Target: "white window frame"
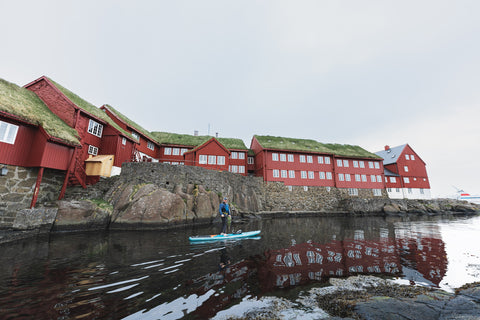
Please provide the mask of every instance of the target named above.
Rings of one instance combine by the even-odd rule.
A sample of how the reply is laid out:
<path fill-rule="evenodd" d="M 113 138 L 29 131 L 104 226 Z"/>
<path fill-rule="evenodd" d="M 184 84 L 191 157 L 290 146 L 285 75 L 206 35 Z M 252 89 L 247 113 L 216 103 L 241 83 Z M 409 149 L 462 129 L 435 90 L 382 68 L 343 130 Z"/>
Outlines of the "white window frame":
<path fill-rule="evenodd" d="M 376 176 L 375 175 L 371 175 L 371 182 L 375 183 L 376 181 Z"/>
<path fill-rule="evenodd" d="M 286 170 L 281 170 L 281 178 L 288 178 L 288 171 Z"/>
<path fill-rule="evenodd" d="M 253 165 L 254 163 L 254 157 L 248 157 L 247 162 L 248 164 Z"/>
<path fill-rule="evenodd" d="M 186 148 L 181 148 L 180 153 L 181 157 L 182 156 L 187 152 L 188 152 L 188 149 Z"/>
<path fill-rule="evenodd" d="M 207 164 L 208 160 L 208 156 L 206 155 L 199 155 L 199 164 Z"/>
<path fill-rule="evenodd" d="M 238 159 L 238 152 L 232 151 L 231 154 L 231 159 Z"/>
<path fill-rule="evenodd" d="M 154 143 L 150 142 L 152 141 L 147 141 L 147 148 L 153 151 L 154 149 Z"/>
<path fill-rule="evenodd" d="M 392 183 L 396 183 L 396 177 L 390 177 L 390 182 Z"/>
<path fill-rule="evenodd" d="M 345 174 L 345 181 L 349 181 L 347 182 L 351 181 L 351 175 L 349 174 Z"/>
<path fill-rule="evenodd" d="M 318 164 L 323 164 L 324 163 L 323 156 L 318 156 L 317 159 Z"/>
<path fill-rule="evenodd" d="M 229 171 L 233 173 L 238 173 L 238 166 L 236 165 L 230 165 L 229 167 Z"/>
<path fill-rule="evenodd" d="M 372 189 L 373 195 L 376 196 L 381 196 L 382 194 L 382 193 L 381 189 Z"/>
<path fill-rule="evenodd" d="M 340 181 L 344 181 L 344 174 L 343 173 L 339 173 L 338 176 L 338 180 Z"/>
<path fill-rule="evenodd" d="M 88 154 L 90 154 L 94 156 L 98 155 L 98 147 L 91 145 L 89 145 L 88 148 Z"/>
<path fill-rule="evenodd" d="M 299 156 L 300 162 L 301 163 L 306 163 L 306 156 L 305 155 L 301 155 Z"/>
<path fill-rule="evenodd" d="M 287 159 L 288 157 L 288 162 L 294 162 L 294 155 L 292 154 L 288 154 Z"/>
<path fill-rule="evenodd" d="M 315 178 L 315 174 L 314 171 L 308 171 L 308 178 L 310 179 L 314 179 Z"/>
<path fill-rule="evenodd" d="M 214 155 L 208 155 L 208 164 L 211 165 L 216 165 L 216 156 Z"/>
<path fill-rule="evenodd" d="M 364 174 L 361 175 L 362 181 L 363 182 L 367 182 L 367 176 Z"/>
<path fill-rule="evenodd" d="M 382 182 L 382 178 L 381 175 L 377 175 L 377 182 Z"/>
<path fill-rule="evenodd" d="M 403 178 L 404 182 L 405 183 L 410 183 L 409 177 L 405 177 Z"/>
<path fill-rule="evenodd" d="M 19 126 L 6 122 L 0 121 L 0 142 L 2 142 L 10 144 L 14 144 L 15 142 L 18 131 Z"/>
<path fill-rule="evenodd" d="M 405 158 L 406 160 L 410 160 L 409 155 L 407 154 L 405 154 Z"/>
<path fill-rule="evenodd" d="M 245 173 L 245 166 L 238 166 L 238 173 Z"/>
<path fill-rule="evenodd" d="M 309 155 L 307 155 L 307 163 L 313 163 L 313 156 Z"/>
<path fill-rule="evenodd" d="M 360 168 L 365 168 L 365 164 L 364 161 L 359 161 L 359 164 Z"/>
<path fill-rule="evenodd" d="M 324 157 L 325 163 L 326 164 L 331 164 L 330 157 L 326 156 Z"/>
<path fill-rule="evenodd" d="M 307 179 L 307 171 L 301 171 L 301 179 Z"/>
<path fill-rule="evenodd" d="M 349 161 L 346 159 L 344 159 L 343 162 L 343 166 L 345 167 L 349 167 Z"/>
<path fill-rule="evenodd" d="M 279 157 L 278 153 L 272 153 L 272 161 L 279 161 Z"/>
<path fill-rule="evenodd" d="M 358 168 L 359 164 L 358 166 L 358 161 L 357 160 L 353 160 L 353 166 L 354 168 Z"/>
<path fill-rule="evenodd" d="M 245 158 L 245 153 L 243 152 L 238 152 L 238 159 L 244 160 Z"/>
<path fill-rule="evenodd" d="M 171 155 L 172 151 L 172 148 L 170 147 L 165 147 L 164 150 L 164 155 Z"/>
<path fill-rule="evenodd" d="M 289 170 L 288 172 L 289 178 L 295 178 L 295 170 Z"/>
<path fill-rule="evenodd" d="M 287 155 L 285 154 L 280 154 L 280 161 L 282 162 L 286 162 L 287 160 Z"/>
<path fill-rule="evenodd" d="M 348 194 L 351 196 L 358 196 L 358 189 L 356 188 L 348 188 Z"/>
<path fill-rule="evenodd" d="M 176 155 L 176 156 L 180 155 L 180 148 L 172 148 L 172 155 Z"/>
<path fill-rule="evenodd" d="M 89 119 L 88 133 L 89 133 L 98 137 L 102 137 L 103 127 L 103 125 L 91 119 Z"/>
<path fill-rule="evenodd" d="M 126 143 L 127 139 L 124 137 L 122 137 L 122 145 L 126 145 Z"/>
<path fill-rule="evenodd" d="M 280 174 L 279 169 L 273 169 L 273 178 L 279 178 L 280 176 Z"/>
<path fill-rule="evenodd" d="M 326 176 L 327 180 L 332 180 L 333 179 L 332 174 L 332 172 L 326 172 Z"/>
<path fill-rule="evenodd" d="M 319 172 L 319 179 L 325 180 L 326 176 L 325 178 L 325 172 Z"/>
<path fill-rule="evenodd" d="M 220 165 L 225 165 L 225 156 L 218 156 L 217 159 L 217 164 Z"/>
<path fill-rule="evenodd" d="M 337 167 L 342 167 L 343 165 L 343 163 L 341 159 L 337 159 Z"/>
<path fill-rule="evenodd" d="M 137 133 L 132 131 L 131 135 L 137 140 L 140 140 L 140 135 Z"/>
<path fill-rule="evenodd" d="M 415 160 L 415 159 L 414 155 L 410 155 L 410 160 L 413 160 L 411 161 Z"/>
<path fill-rule="evenodd" d="M 380 169 L 380 167 L 379 162 L 375 162 L 374 165 L 375 169 Z"/>
<path fill-rule="evenodd" d="M 370 162 L 369 160 L 368 165 L 370 169 L 374 169 L 374 164 L 371 160 Z"/>
<path fill-rule="evenodd" d="M 360 174 L 355 174 L 355 181 L 360 182 L 361 181 L 361 177 Z"/>
<path fill-rule="evenodd" d="M 409 172 L 408 166 L 404 166 L 404 170 L 405 172 Z"/>

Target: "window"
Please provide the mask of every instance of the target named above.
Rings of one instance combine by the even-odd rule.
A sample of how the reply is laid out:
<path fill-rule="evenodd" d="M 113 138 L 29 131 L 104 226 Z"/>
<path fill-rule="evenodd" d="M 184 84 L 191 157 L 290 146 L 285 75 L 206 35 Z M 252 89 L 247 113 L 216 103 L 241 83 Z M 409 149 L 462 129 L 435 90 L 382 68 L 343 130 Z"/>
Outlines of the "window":
<path fill-rule="evenodd" d="M 131 133 L 131 134 L 136 140 L 140 140 L 140 135 L 138 133 L 134 132 Z"/>
<path fill-rule="evenodd" d="M 253 165 L 254 163 L 254 157 L 248 157 L 248 161 L 247 159 L 248 163 L 249 164 Z"/>
<path fill-rule="evenodd" d="M 172 154 L 177 156 L 180 155 L 180 149 L 178 148 L 173 148 L 172 150 Z"/>
<path fill-rule="evenodd" d="M 301 163 L 305 163 L 306 162 L 306 158 L 305 155 L 300 155 L 299 158 L 300 156 L 300 161 Z"/>
<path fill-rule="evenodd" d="M 404 171 L 406 172 L 410 171 L 408 169 L 408 166 L 404 166 Z"/>
<path fill-rule="evenodd" d="M 180 155 L 182 155 L 183 156 L 188 150 L 189 149 L 183 148 L 180 150 Z"/>
<path fill-rule="evenodd" d="M 355 181 L 360 182 L 361 180 L 360 174 L 355 174 Z"/>
<path fill-rule="evenodd" d="M 408 188 L 408 193 L 411 194 L 412 194 L 412 188 Z"/>
<path fill-rule="evenodd" d="M 337 165 L 338 167 L 342 167 L 342 160 L 341 159 L 337 159 Z"/>
<path fill-rule="evenodd" d="M 280 161 L 286 162 L 286 154 L 280 154 Z"/>
<path fill-rule="evenodd" d="M 344 181 L 344 174 L 339 173 L 338 175 L 339 181 Z"/>
<path fill-rule="evenodd" d="M 358 189 L 356 188 L 349 188 L 348 190 L 348 194 L 351 196 L 358 196 Z"/>
<path fill-rule="evenodd" d="M 358 168 L 358 161 L 357 160 L 353 160 L 353 166 L 354 168 Z"/>
<path fill-rule="evenodd" d="M 273 176 L 274 178 L 278 178 L 279 176 L 279 170 L 278 169 L 274 169 L 273 172 Z"/>
<path fill-rule="evenodd" d="M 391 193 L 392 192 L 392 188 L 387 188 L 387 192 Z"/>
<path fill-rule="evenodd" d="M 207 159 L 208 159 L 207 155 L 199 155 L 199 164 L 207 164 Z"/>
<path fill-rule="evenodd" d="M 238 166 L 238 173 L 245 173 L 245 166 Z"/>
<path fill-rule="evenodd" d="M 424 194 L 424 189 L 422 187 L 420 190 L 420 194 Z"/>
<path fill-rule="evenodd" d="M 126 142 L 127 140 L 124 136 L 122 139 L 122 145 L 126 145 Z"/>
<path fill-rule="evenodd" d="M 287 178 L 288 177 L 288 173 L 287 170 L 281 170 L 281 177 L 283 178 Z"/>
<path fill-rule="evenodd" d="M 171 155 L 172 149 L 169 147 L 165 147 L 164 151 L 164 155 Z"/>
<path fill-rule="evenodd" d="M 225 156 L 218 156 L 217 159 L 217 164 L 220 165 L 225 165 Z"/>
<path fill-rule="evenodd" d="M 103 125 L 100 124 L 95 121 L 90 119 L 89 122 L 88 132 L 92 134 L 93 135 L 100 137 L 102 136 L 103 129 Z M 133 136 L 133 133 L 132 134 Z"/>
<path fill-rule="evenodd" d="M 292 186 L 288 186 L 288 190 L 291 191 L 293 190 L 293 187 Z"/>
<path fill-rule="evenodd" d="M 371 175 L 371 182 L 376 182 L 376 176 L 375 175 Z"/>
<path fill-rule="evenodd" d="M 324 163 L 323 158 L 323 156 L 319 156 L 318 155 L 317 160 L 319 164 L 323 164 Z"/>
<path fill-rule="evenodd" d="M 238 166 L 236 165 L 233 165 L 229 166 L 229 171 L 233 173 L 237 173 L 238 171 Z"/>
<path fill-rule="evenodd" d="M 345 181 L 351 181 L 351 175 L 349 174 L 345 174 Z"/>
<path fill-rule="evenodd" d="M 396 188 L 396 192 L 399 193 L 400 192 L 400 188 Z"/>
<path fill-rule="evenodd" d="M 308 191 L 308 186 L 305 186 L 303 187 L 304 191 Z"/>
<path fill-rule="evenodd" d="M 292 154 L 288 154 L 288 162 L 294 162 L 294 155 Z"/>
<path fill-rule="evenodd" d="M 390 177 L 390 182 L 392 183 L 396 183 L 396 178 L 394 177 Z"/>
<path fill-rule="evenodd" d="M 214 155 L 209 155 L 208 158 L 208 164 L 215 165 L 216 163 L 216 156 Z"/>
<path fill-rule="evenodd" d="M 306 179 L 307 177 L 307 171 L 301 171 L 301 177 L 302 179 Z"/>
<path fill-rule="evenodd" d="M 413 160 L 415 160 L 414 155 L 410 155 L 410 159 Z"/>
<path fill-rule="evenodd" d="M 328 180 L 332 180 L 332 173 L 330 172 L 326 172 L 327 181 Z"/>
<path fill-rule="evenodd" d="M 405 154 L 405 158 L 406 160 L 410 160 L 409 157 L 409 155 L 407 154 Z"/>
<path fill-rule="evenodd" d="M 152 142 L 148 141 L 147 144 L 147 148 L 151 150 L 154 150 L 154 144 Z"/>
<path fill-rule="evenodd" d="M 364 161 L 359 161 L 360 168 L 365 168 L 365 166 Z"/>
<path fill-rule="evenodd" d="M 409 178 L 408 177 L 404 177 L 403 179 L 405 183 L 410 183 Z"/>
<path fill-rule="evenodd" d="M 343 166 L 345 167 L 349 167 L 349 161 L 347 160 L 343 160 Z"/>
<path fill-rule="evenodd" d="M 380 167 L 378 162 L 376 162 L 374 163 L 375 169 L 379 169 Z"/>
<path fill-rule="evenodd" d="M 371 161 L 369 161 L 368 164 L 370 169 L 373 169 L 374 167 L 374 163 Z"/>
<path fill-rule="evenodd" d="M 382 193 L 381 189 L 373 189 L 372 192 L 373 190 L 373 195 L 376 196 L 381 196 L 382 194 Z"/>
<path fill-rule="evenodd" d="M 272 160 L 274 161 L 278 161 L 278 153 L 272 153 Z"/>
<path fill-rule="evenodd" d="M 310 155 L 308 155 L 307 158 L 307 162 L 309 163 L 313 163 L 313 157 Z"/>
<path fill-rule="evenodd" d="M 238 152 L 238 159 L 243 159 L 241 160 L 245 159 L 245 153 L 243 152 Z"/>
<path fill-rule="evenodd" d="M 308 171 L 308 178 L 310 179 L 314 179 L 314 172 L 312 171 Z"/>
<path fill-rule="evenodd" d="M 89 145 L 88 150 L 88 154 L 90 154 L 96 156 L 98 153 L 98 148 L 92 145 Z"/>
<path fill-rule="evenodd" d="M 377 175 L 377 182 L 382 182 L 382 180 L 381 175 Z"/>
<path fill-rule="evenodd" d="M 362 182 L 367 182 L 367 176 L 363 174 L 362 176 L 361 174 Z"/>
<path fill-rule="evenodd" d="M 295 178 L 295 171 L 293 170 L 289 170 L 289 178 Z"/>
<path fill-rule="evenodd" d="M 325 180 L 325 172 L 319 172 L 319 178 L 323 180 L 324 178 Z"/>
<path fill-rule="evenodd" d="M 330 164 L 331 162 L 330 161 L 330 157 L 325 157 L 324 160 L 325 160 L 325 164 Z"/>
<path fill-rule="evenodd" d="M 237 159 L 238 157 L 238 153 L 233 151 L 231 153 L 231 159 Z"/>

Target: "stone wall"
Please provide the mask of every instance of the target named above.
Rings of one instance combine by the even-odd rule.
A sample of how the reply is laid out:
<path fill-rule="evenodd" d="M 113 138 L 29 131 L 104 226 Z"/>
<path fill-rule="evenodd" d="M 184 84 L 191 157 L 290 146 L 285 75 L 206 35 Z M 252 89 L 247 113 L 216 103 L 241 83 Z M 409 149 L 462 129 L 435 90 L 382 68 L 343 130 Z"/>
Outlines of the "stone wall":
<path fill-rule="evenodd" d="M 8 172 L 6 176 L 0 176 L 0 226 L 5 227 L 10 227 L 13 223 L 17 212 L 23 209 L 29 208 L 32 200 L 34 188 L 36 183 L 39 168 L 30 168 L 8 165 Z M 64 172 L 51 169 L 45 169 L 41 183 L 37 201 L 37 204 L 53 201 L 58 198 L 64 179 Z"/>

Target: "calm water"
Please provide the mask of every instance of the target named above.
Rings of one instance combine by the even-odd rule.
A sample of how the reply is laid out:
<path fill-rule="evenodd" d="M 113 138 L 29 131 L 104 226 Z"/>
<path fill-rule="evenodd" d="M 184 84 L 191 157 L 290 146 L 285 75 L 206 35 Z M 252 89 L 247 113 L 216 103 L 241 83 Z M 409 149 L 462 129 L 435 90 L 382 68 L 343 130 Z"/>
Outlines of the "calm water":
<path fill-rule="evenodd" d="M 60 234 L 18 242 L 0 247 L 0 318 L 5 319 L 93 319 L 205 319 L 237 304 L 245 297 L 277 296 L 292 297 L 304 288 L 323 284 L 331 277 L 342 277 L 358 274 L 374 274 L 395 277 L 400 281 L 441 288 L 450 291 L 466 283 L 480 280 L 480 243 L 476 240 L 480 231 L 480 217 L 466 218 L 394 218 L 366 217 L 361 218 L 328 217 L 324 218 L 295 218 L 255 221 L 248 224 L 233 225 L 234 229 L 251 230 L 262 229 L 261 238 L 194 244 L 188 242 L 189 235 L 218 233 L 219 226 L 185 229 L 168 232 L 113 232 L 102 234 Z M 222 269 L 222 262 L 228 266 Z"/>

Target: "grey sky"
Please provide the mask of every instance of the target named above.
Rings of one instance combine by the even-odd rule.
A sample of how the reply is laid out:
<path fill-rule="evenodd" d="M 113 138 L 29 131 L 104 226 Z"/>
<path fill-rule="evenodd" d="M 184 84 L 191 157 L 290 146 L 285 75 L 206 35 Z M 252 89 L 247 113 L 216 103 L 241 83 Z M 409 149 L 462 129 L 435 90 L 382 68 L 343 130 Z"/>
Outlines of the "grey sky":
<path fill-rule="evenodd" d="M 434 197 L 455 193 L 452 185 L 480 194 L 480 175 L 476 165 L 480 156 L 478 122 L 480 118 L 480 35 L 480 1 L 235 1 L 12 1 L 0 0 L 0 25 L 2 32 L 2 45 L 0 51 L 0 77 L 22 86 L 42 75 L 48 76 L 98 107 L 107 102 L 150 131 L 164 131 L 193 134 L 194 130 L 207 134 L 241 138 L 249 147 L 252 135 L 261 134 L 314 139 L 323 142 L 357 144 L 372 152 L 379 151 L 387 144 L 393 146 L 409 143 L 426 163 Z"/>

